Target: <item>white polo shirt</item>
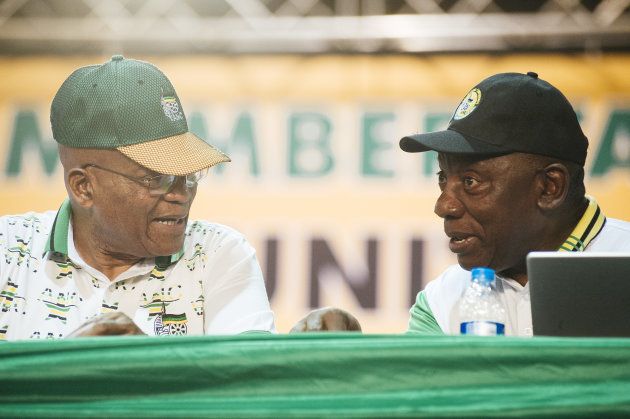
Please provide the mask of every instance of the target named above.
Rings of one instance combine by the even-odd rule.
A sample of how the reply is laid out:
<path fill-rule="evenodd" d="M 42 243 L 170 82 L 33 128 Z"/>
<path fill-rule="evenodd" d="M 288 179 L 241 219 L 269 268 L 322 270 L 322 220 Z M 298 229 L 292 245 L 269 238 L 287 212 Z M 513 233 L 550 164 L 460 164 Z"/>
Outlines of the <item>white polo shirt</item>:
<path fill-rule="evenodd" d="M 103 313 L 118 311 L 125 313 L 148 335 L 169 335 L 234 334 L 251 331 L 275 332 L 273 313 L 270 308 L 260 268 L 253 248 L 240 233 L 228 227 L 203 221 L 192 221 L 188 224 L 183 248 L 178 254 L 141 261 L 111 281 L 103 274 L 85 263 L 74 247 L 70 203 L 66 200 L 58 212 L 32 213 L 21 215 L 0 217 L 0 339 L 13 340 L 33 338 L 62 338 L 93 317 Z"/>
<path fill-rule="evenodd" d="M 452 265 L 434 280 L 428 283 L 424 290 L 419 293 L 415 304 L 411 309 L 408 333 L 429 334 L 459 334 L 460 323 L 458 302 L 469 284 L 471 274 L 458 265 Z M 606 219 L 594 199 L 588 196 L 589 206 L 571 234 L 558 250 L 563 251 L 608 252 L 630 252 L 630 223 L 614 219 Z M 529 283 L 523 286 L 513 279 L 497 276 L 496 287 L 500 301 L 506 310 L 505 334 L 516 336 L 533 336 L 530 300 Z"/>

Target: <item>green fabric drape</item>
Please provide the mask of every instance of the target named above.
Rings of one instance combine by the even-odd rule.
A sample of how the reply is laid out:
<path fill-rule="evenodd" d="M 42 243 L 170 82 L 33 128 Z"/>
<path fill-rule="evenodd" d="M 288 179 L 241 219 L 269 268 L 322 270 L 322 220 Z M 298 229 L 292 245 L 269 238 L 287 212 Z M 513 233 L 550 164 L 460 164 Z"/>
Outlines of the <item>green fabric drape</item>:
<path fill-rule="evenodd" d="M 630 415 L 630 339 L 489 338 L 438 336 L 332 334 L 297 334 L 299 335 L 159 338 L 135 337 L 88 338 L 70 340 L 9 342 L 0 344 L 0 417 L 66 417 L 89 416 L 128 417 L 314 417 L 523 416 L 593 416 Z"/>

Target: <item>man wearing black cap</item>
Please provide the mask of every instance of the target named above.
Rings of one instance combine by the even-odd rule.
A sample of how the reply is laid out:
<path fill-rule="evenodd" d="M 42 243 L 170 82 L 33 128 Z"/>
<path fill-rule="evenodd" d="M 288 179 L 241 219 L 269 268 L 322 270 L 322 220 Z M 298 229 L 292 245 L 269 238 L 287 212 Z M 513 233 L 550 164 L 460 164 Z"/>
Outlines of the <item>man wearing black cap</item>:
<path fill-rule="evenodd" d="M 59 338 L 74 335 L 123 334 L 173 335 L 196 334 L 231 334 L 252 331 L 274 332 L 274 322 L 255 252 L 242 235 L 228 227 L 203 221 L 189 221 L 189 213 L 199 182 L 213 165 L 230 161 L 227 156 L 190 132 L 178 97 L 171 83 L 159 69 L 151 64 L 118 56 L 103 64 L 79 68 L 68 77 L 56 94 L 51 107 L 52 134 L 58 143 L 68 197 L 57 211 L 0 217 L 0 339 Z"/>
<path fill-rule="evenodd" d="M 507 311 L 506 334 L 524 336 L 532 335 L 528 280 L 525 263 L 527 253 L 531 251 L 578 251 L 595 252 L 618 251 L 630 252 L 630 223 L 605 217 L 594 198 L 585 195 L 583 179 L 588 142 L 581 129 L 574 110 L 561 92 L 532 72 L 526 74 L 510 73 L 497 74 L 482 81 L 467 94 L 456 110 L 446 131 L 406 136 L 400 142 L 400 147 L 407 152 L 437 151 L 439 164 L 438 181 L 441 193 L 435 205 L 435 213 L 444 220 L 444 231 L 450 239 L 449 247 L 457 256 L 458 264 L 450 267 L 418 294 L 416 302 L 410 312 L 409 333 L 459 333 L 459 320 L 456 305 L 469 282 L 471 268 L 481 266 L 493 268 L 497 273 L 497 290 Z"/>

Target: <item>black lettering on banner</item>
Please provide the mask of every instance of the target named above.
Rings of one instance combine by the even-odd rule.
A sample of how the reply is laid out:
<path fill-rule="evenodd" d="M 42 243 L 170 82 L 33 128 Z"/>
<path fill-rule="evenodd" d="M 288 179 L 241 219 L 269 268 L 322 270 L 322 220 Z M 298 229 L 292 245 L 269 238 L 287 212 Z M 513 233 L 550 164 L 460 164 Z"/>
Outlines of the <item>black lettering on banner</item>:
<path fill-rule="evenodd" d="M 424 240 L 415 238 L 411 241 L 410 258 L 410 308 L 414 304 L 418 293 L 424 286 L 423 280 L 424 258 Z"/>
<path fill-rule="evenodd" d="M 330 269 L 337 271 L 356 297 L 362 308 L 376 308 L 376 298 L 378 246 L 378 240 L 374 239 L 369 239 L 366 244 L 367 272 L 365 276 L 351 275 L 342 268 L 332 252 L 327 241 L 321 238 L 311 239 L 310 272 L 310 308 L 320 307 L 320 276 L 323 270 Z"/>
<path fill-rule="evenodd" d="M 270 300 L 271 300 L 276 288 L 277 281 L 278 261 L 278 241 L 277 237 L 271 237 L 266 239 L 265 244 L 266 255 L 265 258 L 265 275 L 264 275 L 267 294 Z"/>

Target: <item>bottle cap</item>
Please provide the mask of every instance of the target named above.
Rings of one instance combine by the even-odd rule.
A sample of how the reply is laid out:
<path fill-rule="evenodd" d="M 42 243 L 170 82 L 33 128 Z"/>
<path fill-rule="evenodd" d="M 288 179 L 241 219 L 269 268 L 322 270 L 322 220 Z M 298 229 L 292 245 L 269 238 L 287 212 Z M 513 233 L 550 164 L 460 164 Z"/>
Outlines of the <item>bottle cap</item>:
<path fill-rule="evenodd" d="M 485 267 L 476 267 L 471 270 L 472 280 L 477 282 L 490 284 L 494 282 L 495 278 L 495 272 L 493 269 Z"/>

